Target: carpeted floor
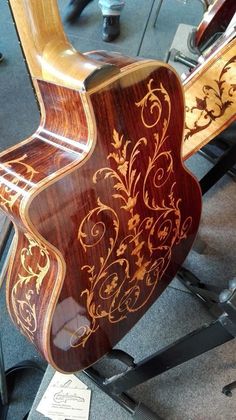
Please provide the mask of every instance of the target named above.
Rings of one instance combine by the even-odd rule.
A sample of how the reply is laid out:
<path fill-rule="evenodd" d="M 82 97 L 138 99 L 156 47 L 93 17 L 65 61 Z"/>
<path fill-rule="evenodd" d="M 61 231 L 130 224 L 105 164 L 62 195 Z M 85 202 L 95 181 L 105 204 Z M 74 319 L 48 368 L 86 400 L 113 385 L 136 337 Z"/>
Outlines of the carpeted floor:
<path fill-rule="evenodd" d="M 236 392 L 231 399 L 226 397 L 220 391 L 226 383 L 236 380 L 236 347 L 234 341 L 218 348 L 162 375 L 133 390 L 131 394 L 140 399 L 164 418 L 170 420 L 232 420 L 236 418 Z M 113 44 L 105 44 L 100 40 L 101 18 L 96 0 L 90 3 L 77 25 L 70 26 L 66 23 L 65 28 L 74 46 L 82 51 L 98 49 L 116 50 L 125 54 L 164 59 L 180 22 L 195 25 L 200 19 L 202 8 L 198 0 L 193 0 L 185 6 L 179 0 L 165 0 L 154 29 L 153 24 L 159 0 L 128 0 L 122 16 L 121 37 Z M 0 66 L 0 149 L 3 150 L 29 136 L 37 127 L 40 116 L 15 33 L 7 2 L 2 2 L 0 18 L 0 51 L 4 53 L 6 59 Z M 236 224 L 235 209 L 236 184 L 229 176 L 225 176 L 204 198 L 200 234 L 207 244 L 204 254 L 198 254 L 193 250 L 185 263 L 204 280 L 215 284 L 226 285 L 228 280 L 236 275 L 235 243 L 235 232 Z M 133 355 L 137 361 L 211 320 L 204 307 L 182 287 L 178 281 L 174 280 L 161 297 L 135 327 L 122 341 L 119 346 Z M 6 368 L 25 358 L 37 360 L 39 364 L 46 366 L 31 344 L 15 329 L 10 320 L 5 307 L 5 295 L 3 287 L 0 294 L 1 309 L 1 331 Z M 40 383 L 40 374 L 28 375 L 18 383 L 12 399 L 8 419 L 13 420 L 22 420 Z M 93 390 L 90 420 L 123 420 L 130 418 L 126 412 L 92 385 Z M 186 163 L 199 179 L 206 172 L 210 164 L 197 154 Z M 68 0 L 59 0 L 62 16 Z M 42 419 L 33 410 L 30 420 Z"/>

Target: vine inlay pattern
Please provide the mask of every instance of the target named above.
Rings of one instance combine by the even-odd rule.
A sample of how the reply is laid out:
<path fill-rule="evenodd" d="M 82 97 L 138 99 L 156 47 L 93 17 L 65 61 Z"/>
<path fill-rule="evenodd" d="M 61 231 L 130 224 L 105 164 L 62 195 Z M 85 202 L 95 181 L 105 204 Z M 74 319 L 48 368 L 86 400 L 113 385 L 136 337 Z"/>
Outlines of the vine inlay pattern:
<path fill-rule="evenodd" d="M 202 96 L 195 98 L 195 105 L 191 107 L 187 106 L 186 108 L 186 112 L 185 139 L 186 140 L 203 130 L 207 129 L 214 122 L 218 120 L 225 115 L 226 111 L 230 108 L 232 108 L 232 112 L 235 108 L 236 79 L 234 84 L 228 77 L 230 70 L 232 75 L 235 75 L 236 69 L 235 62 L 236 64 L 236 56 L 234 56 L 228 60 L 223 67 L 219 75 L 218 79 L 212 80 L 212 83 L 203 85 L 202 90 Z"/>
<path fill-rule="evenodd" d="M 47 248 L 42 244 L 33 239 L 29 234 L 25 234 L 25 236 L 28 241 L 28 246 L 23 248 L 21 251 L 20 260 L 21 265 L 20 265 L 18 273 L 18 278 L 11 291 L 11 301 L 17 323 L 25 334 L 32 340 L 36 331 L 38 326 L 36 308 L 36 304 L 37 296 L 39 295 L 43 280 L 47 274 L 50 266 L 49 254 Z M 32 267 L 32 262 L 36 262 L 35 267 Z"/>
<path fill-rule="evenodd" d="M 80 269 L 87 273 L 88 287 L 81 294 L 82 299 L 85 299 L 87 311 L 90 319 L 90 324 L 79 327 L 71 337 L 71 347 L 85 346 L 89 338 L 99 327 L 99 319 L 106 319 L 111 323 L 117 323 L 125 319 L 128 313 L 133 313 L 140 310 L 150 299 L 158 283 L 163 276 L 171 260 L 173 246 L 179 243 L 186 235 L 192 224 L 192 217 L 187 217 L 182 221 L 180 207 L 181 199 L 176 192 L 176 183 L 173 179 L 174 165 L 172 153 L 166 146 L 171 113 L 171 103 L 169 94 L 162 84 L 154 88 L 152 79 L 147 85 L 147 94 L 135 106 L 140 109 L 140 117 L 145 129 L 152 130 L 149 137 L 141 137 L 136 142 L 126 139 L 124 135 L 119 133 L 114 128 L 113 133 L 112 149 L 107 158 L 109 165 L 96 171 L 93 176 L 94 185 L 101 180 L 114 181 L 112 196 L 119 208 L 120 216 L 115 209 L 98 197 L 97 206 L 89 211 L 80 224 L 78 231 L 78 239 L 84 253 L 93 251 L 99 255 L 98 263 L 85 265 Z M 101 244 L 102 240 L 106 240 L 108 244 L 107 251 L 101 254 L 101 249 L 105 249 Z M 140 159 L 147 160 L 145 170 L 140 168 Z M 145 218 L 140 214 L 140 202 L 145 210 Z M 167 191 L 164 199 L 161 190 L 164 186 Z M 109 229 L 104 221 L 109 219 Z M 148 141 L 152 141 L 152 147 L 148 147 Z"/>

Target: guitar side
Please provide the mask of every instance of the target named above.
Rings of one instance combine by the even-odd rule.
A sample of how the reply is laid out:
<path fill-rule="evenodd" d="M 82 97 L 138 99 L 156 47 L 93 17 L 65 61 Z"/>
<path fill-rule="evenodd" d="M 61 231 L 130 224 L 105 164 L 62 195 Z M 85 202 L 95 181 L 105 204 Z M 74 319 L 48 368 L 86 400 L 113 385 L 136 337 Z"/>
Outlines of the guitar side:
<path fill-rule="evenodd" d="M 66 170 L 72 170 L 90 149 L 94 135 L 92 123 L 89 130 L 87 120 L 89 113 L 85 112 L 80 93 L 76 93 L 74 101 L 70 101 L 70 96 L 63 98 L 61 87 L 56 88 L 60 104 L 67 99 L 68 107 L 68 112 L 60 111 L 49 91 L 45 93 L 45 99 L 41 97 L 38 82 L 34 81 L 40 100 L 42 118 L 40 126 L 33 136 L 0 154 L 0 208 L 14 222 L 15 232 L 14 246 L 10 261 L 7 282 L 7 301 L 9 311 L 15 323 L 21 330 L 37 347 L 41 354 L 45 356 L 48 346 L 48 331 L 51 321 L 53 309 L 59 296 L 65 273 L 65 262 L 59 251 L 39 235 L 37 228 L 30 221 L 26 214 L 25 205 L 28 204 L 35 191 L 39 192 L 58 177 L 62 177 Z M 70 132 L 65 132 L 66 122 L 70 122 Z M 50 126 L 50 131 L 44 128 Z M 47 114 L 47 107 L 51 109 Z"/>
<path fill-rule="evenodd" d="M 66 372 L 78 371 L 92 364 L 110 350 L 135 324 L 170 282 L 189 251 L 198 228 L 201 206 L 201 196 L 198 184 L 181 163 L 181 148 L 184 120 L 184 108 L 182 88 L 176 73 L 167 65 L 151 60 L 142 60 L 101 52 L 84 55 L 76 51 L 65 36 L 60 19 L 56 0 L 10 0 L 18 31 L 41 108 L 41 124 L 33 136 L 0 155 L 0 207 L 16 226 L 17 240 L 11 260 L 7 283 L 8 308 L 14 322 L 56 369 Z"/>
<path fill-rule="evenodd" d="M 3 167 L 18 159 L 18 163 L 11 163 L 8 179 L 12 187 L 22 185 L 11 180 L 14 165 L 18 165 L 17 174 L 22 169 L 21 178 L 27 179 L 27 194 L 23 190 L 15 210 L 14 218 L 20 232 L 18 246 L 12 262 L 8 284 L 8 305 L 13 319 L 20 328 L 36 345 L 51 364 L 61 371 L 70 372 L 86 368 L 108 352 L 132 327 L 168 285 L 189 251 L 199 224 L 201 201 L 200 189 L 196 181 L 183 166 L 180 155 L 182 138 L 184 107 L 181 85 L 176 75 L 168 66 L 153 61 L 136 62 L 115 55 L 110 59 L 120 63 L 121 73 L 87 93 L 83 93 L 42 81 L 37 82 L 41 96 L 43 114 L 42 123 L 32 139 L 11 151 L 14 156 L 4 155 Z M 42 159 L 35 159 L 38 150 L 43 148 Z M 25 328 L 25 323 L 32 324 L 34 328 Z M 37 319 L 31 317 L 29 305 Z M 6 197 L 6 188 L 0 194 Z"/>

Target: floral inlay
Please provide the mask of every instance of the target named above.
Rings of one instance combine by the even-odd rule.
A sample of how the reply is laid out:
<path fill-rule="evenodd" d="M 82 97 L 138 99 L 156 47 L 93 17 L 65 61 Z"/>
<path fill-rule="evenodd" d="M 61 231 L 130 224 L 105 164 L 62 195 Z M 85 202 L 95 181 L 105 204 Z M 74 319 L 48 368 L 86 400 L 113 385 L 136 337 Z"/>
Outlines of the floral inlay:
<path fill-rule="evenodd" d="M 206 129 L 214 122 L 218 120 L 225 115 L 226 111 L 231 108 L 235 115 L 235 104 L 236 82 L 236 77 L 235 79 L 235 83 L 228 79 L 229 72 L 235 76 L 236 68 L 235 64 L 236 62 L 236 56 L 232 56 L 225 64 L 220 72 L 219 77 L 213 80 L 211 84 L 204 84 L 200 96 L 195 98 L 195 105 L 191 107 L 187 106 L 186 111 L 185 141 L 199 132 Z"/>
<path fill-rule="evenodd" d="M 97 197 L 97 206 L 91 209 L 81 222 L 78 231 L 78 240 L 84 253 L 98 253 L 98 262 L 85 265 L 81 268 L 83 276 L 87 276 L 88 287 L 81 293 L 81 298 L 85 299 L 87 311 L 90 318 L 90 324 L 80 327 L 71 337 L 71 347 L 85 346 L 89 338 L 99 327 L 99 319 L 106 319 L 110 323 L 118 323 L 125 319 L 128 314 L 138 311 L 147 304 L 170 263 L 171 259 L 173 246 L 185 238 L 193 220 L 190 216 L 182 220 L 180 207 L 181 199 L 176 192 L 176 183 L 173 176 L 174 168 L 172 153 L 165 145 L 168 135 L 168 130 L 171 113 L 171 103 L 169 94 L 162 84 L 155 88 L 151 79 L 147 85 L 147 94 L 134 105 L 141 110 L 140 116 L 142 123 L 147 130 L 152 129 L 149 137 L 141 137 L 136 141 L 132 141 L 114 129 L 110 152 L 107 157 L 109 165 L 96 171 L 93 176 L 93 183 L 96 184 L 102 180 L 112 182 L 113 187 L 112 195 L 114 207 L 102 201 L 101 197 Z M 163 197 L 161 193 L 164 186 L 168 193 Z M 109 221 L 109 229 L 105 221 Z M 109 246 L 103 246 L 104 241 Z M 151 141 L 151 148 L 147 143 Z M 140 167 L 140 160 L 144 166 Z M 153 127 L 157 127 L 154 133 Z M 140 211 L 141 206 L 144 211 Z"/>
<path fill-rule="evenodd" d="M 20 327 L 23 333 L 27 335 L 32 341 L 38 325 L 36 309 L 36 302 L 35 300 L 39 294 L 44 279 L 48 272 L 50 265 L 49 254 L 47 248 L 42 244 L 38 242 L 30 236 L 27 232 L 25 235 L 29 245 L 21 250 L 20 261 L 21 264 L 18 270 L 18 278 L 11 291 L 11 303 L 13 308 L 17 323 Z M 31 266 L 33 261 L 37 261 L 34 268 Z"/>

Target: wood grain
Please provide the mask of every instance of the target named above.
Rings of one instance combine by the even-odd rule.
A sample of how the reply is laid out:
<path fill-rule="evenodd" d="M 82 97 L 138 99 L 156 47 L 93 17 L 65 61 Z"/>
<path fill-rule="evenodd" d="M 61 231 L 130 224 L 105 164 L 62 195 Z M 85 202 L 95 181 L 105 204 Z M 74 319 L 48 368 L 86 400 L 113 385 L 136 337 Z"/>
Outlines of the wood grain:
<path fill-rule="evenodd" d="M 203 62 L 194 69 L 184 81 L 184 86 L 186 109 L 186 116 L 183 151 L 183 159 L 190 157 L 206 144 L 230 125 L 236 118 L 236 29 L 232 28 L 230 33 L 223 35 L 212 47 L 205 57 L 203 57 Z"/>
<path fill-rule="evenodd" d="M 36 346 L 44 357 L 58 370 L 71 372 L 86 368 L 107 353 L 133 326 L 168 285 L 191 248 L 198 228 L 201 210 L 201 195 L 198 183 L 182 164 L 181 151 L 184 121 L 184 103 L 182 87 L 177 75 L 168 65 L 152 60 L 137 60 L 111 53 L 93 52 L 84 59 L 96 61 L 102 70 L 104 65 L 117 70 L 96 79 L 96 83 L 85 83 L 89 76 L 82 71 L 78 73 L 78 85 L 72 82 L 70 87 L 64 85 L 65 76 L 59 81 L 51 78 L 52 73 L 41 73 L 42 78 L 33 78 L 41 108 L 42 118 L 38 130 L 28 139 L 0 155 L 0 209 L 15 222 L 16 234 L 8 273 L 7 288 L 8 309 L 15 324 Z M 17 24 L 24 22 L 24 33 L 28 32 L 35 20 L 39 31 L 43 18 L 44 2 L 29 0 L 27 13 L 31 13 L 30 25 L 26 15 L 21 15 Z M 10 0 L 17 19 L 20 5 L 26 6 L 25 0 Z M 53 12 L 48 5 L 55 6 L 55 2 L 51 0 L 47 2 L 47 13 Z M 40 42 L 40 49 L 47 41 L 47 31 Z M 61 67 L 66 75 L 66 67 L 62 57 Z M 20 32 L 23 44 L 27 44 L 26 39 Z M 31 58 L 26 46 L 26 56 Z M 40 13 L 36 17 L 37 6 Z"/>
<path fill-rule="evenodd" d="M 109 75 L 116 74 L 119 70 L 114 66 L 100 63 L 88 58 L 74 49 L 64 32 L 57 5 L 57 0 L 49 0 L 45 1 L 39 0 L 9 0 L 12 10 L 21 42 L 32 77 L 38 78 L 76 89 L 95 85 L 106 78 Z"/>
<path fill-rule="evenodd" d="M 183 101 L 180 84 L 174 73 L 167 68 L 153 63 L 129 72 L 90 96 L 91 118 L 96 129 L 92 129 L 92 139 L 88 134 L 89 130 L 81 99 L 81 93 L 44 82 L 38 82 L 45 108 L 44 123 L 30 141 L 0 157 L 6 172 L 1 172 L 1 208 L 9 213 L 17 224 L 17 244 L 12 256 L 8 282 L 8 305 L 12 318 L 22 331 L 33 341 L 50 363 L 58 369 L 65 371 L 75 371 L 91 364 L 111 349 L 142 315 L 170 282 L 189 250 L 196 233 L 200 215 L 200 190 L 195 180 L 182 166 L 180 155 L 183 121 Z M 142 101 L 144 97 L 151 105 L 156 104 L 155 114 L 149 114 L 150 109 Z M 10 201 L 4 182 L 6 177 L 12 188 Z M 12 173 L 20 175 L 19 182 L 12 178 Z M 78 146 L 70 146 L 68 139 L 73 140 Z M 168 93 L 176 92 L 168 103 Z M 177 107 L 179 111 L 177 120 L 174 112 Z M 134 160 L 134 149 L 138 153 Z M 142 122 L 147 120 L 147 126 Z"/>

